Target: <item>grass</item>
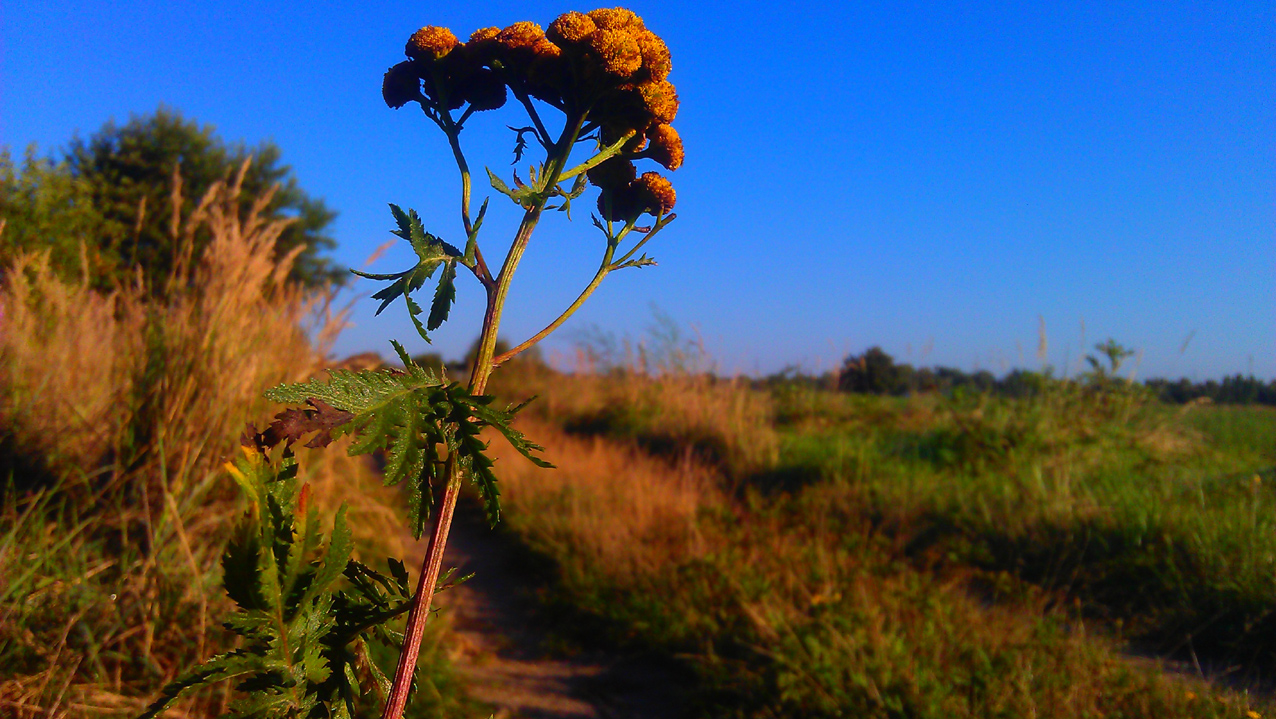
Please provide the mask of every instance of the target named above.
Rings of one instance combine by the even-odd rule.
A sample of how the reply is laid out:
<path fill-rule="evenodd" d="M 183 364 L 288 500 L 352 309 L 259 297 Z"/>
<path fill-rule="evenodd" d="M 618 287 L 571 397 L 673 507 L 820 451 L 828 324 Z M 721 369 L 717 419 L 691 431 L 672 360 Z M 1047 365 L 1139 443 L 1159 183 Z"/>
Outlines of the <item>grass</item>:
<path fill-rule="evenodd" d="M 1270 675 L 1276 667 L 1276 412 L 1265 408 L 1160 405 L 1126 386 L 1097 388 L 1042 380 L 1043 393 L 1018 400 L 969 395 L 887 398 L 844 395 L 794 384 L 763 389 L 663 361 L 598 373 L 558 374 L 534 363 L 510 363 L 495 389 L 516 398 L 540 394 L 523 421 L 560 469 L 538 471 L 497 442 L 509 529 L 557 571 L 548 601 L 578 641 L 640 647 L 680 658 L 695 670 L 700 715 L 748 717 L 1245 717 L 1272 714 Z M 0 713 L 20 717 L 129 715 L 196 660 L 227 648 L 217 559 L 242 504 L 221 470 L 247 420 L 263 421 L 276 410 L 259 398 L 265 387 L 317 373 L 342 319 L 317 296 L 290 287 L 271 249 L 280 226 L 261 223 L 218 189 L 178 233 L 206 226 L 215 239 L 207 254 L 182 265 L 165 305 L 135 286 L 103 294 L 54 274 L 45 255 L 10 257 L 0 298 L 0 458 L 5 480 L 0 498 Z M 393 502 L 370 469 L 336 447 L 301 457 L 317 501 L 329 512 L 348 501 L 365 558 L 403 554 Z M 424 648 L 419 717 L 474 714 L 446 660 L 447 624 L 434 621 Z M 230 686 L 181 703 L 174 716 L 216 716 L 224 709 Z"/>
<path fill-rule="evenodd" d="M 681 656 L 698 668 L 700 713 L 706 716 L 1008 716 L 1247 717 L 1272 711 L 1267 700 L 1244 692 L 1271 672 L 1276 542 L 1271 523 L 1276 414 L 1264 409 L 1207 406 L 1166 407 L 1120 387 L 1101 392 L 1059 383 L 1041 396 L 1013 401 L 980 396 L 891 398 L 850 396 L 798 387 L 756 390 L 746 385 L 685 377 L 550 376 L 512 378 L 508 393 L 542 393 L 541 414 L 529 435 L 546 441 L 556 472 L 523 469 L 514 458 L 502 463 L 509 527 L 532 548 L 555 562 L 559 577 L 551 603 L 585 634 Z M 711 408 L 753 407 L 714 424 Z M 670 432 L 695 417 L 695 432 Z"/>
<path fill-rule="evenodd" d="M 222 464 L 235 452 L 246 421 L 264 422 L 277 410 L 260 398 L 264 389 L 282 381 L 305 379 L 325 366 L 327 346 L 342 326 L 342 315 L 328 310 L 325 297 L 285 283 L 290 260 L 279 263 L 272 250 L 283 224 L 263 222 L 236 202 L 238 186 L 216 185 L 197 212 L 175 230 L 178 242 L 204 227 L 214 239 L 202 257 L 191 257 L 170 280 L 176 290 L 160 305 L 138 283 L 105 295 L 91 289 L 89 280 L 56 276 L 44 254 L 7 258 L 0 339 L 0 557 L 0 715 L 19 717 L 136 715 L 163 685 L 210 655 L 232 648 L 219 622 L 229 603 L 220 590 L 219 556 L 243 505 Z M 304 476 L 322 510 L 329 514 L 346 501 L 362 555 L 378 566 L 386 555 L 403 556 L 399 517 L 375 470 L 334 447 L 322 452 L 300 449 Z M 422 653 L 422 689 L 417 716 L 453 716 L 473 711 L 443 653 L 447 627 L 438 622 Z M 223 687 L 181 703 L 172 716 L 222 715 L 232 688 Z"/>

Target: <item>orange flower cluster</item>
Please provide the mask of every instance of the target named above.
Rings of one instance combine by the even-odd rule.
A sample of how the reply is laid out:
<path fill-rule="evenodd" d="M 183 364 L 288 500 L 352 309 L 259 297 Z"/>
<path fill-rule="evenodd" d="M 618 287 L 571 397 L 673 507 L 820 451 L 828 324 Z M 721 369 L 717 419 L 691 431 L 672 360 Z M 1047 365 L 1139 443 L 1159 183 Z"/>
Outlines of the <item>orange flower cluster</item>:
<path fill-rule="evenodd" d="M 517 22 L 505 28 L 480 28 L 464 44 L 447 28 L 427 26 L 413 34 L 404 49 L 409 59 L 389 69 L 383 81 L 383 98 L 393 109 L 414 101 L 443 110 L 456 110 L 468 104 L 474 111 L 500 108 L 507 100 L 507 87 L 521 97 L 531 96 L 600 127 L 602 142 L 609 145 L 632 132 L 633 136 L 621 155 L 591 170 L 588 177 L 612 197 L 610 204 L 616 217 L 640 212 L 669 212 L 675 195 L 669 181 L 652 172 L 638 178 L 631 159 L 649 158 L 674 171 L 684 162 L 682 140 L 670 124 L 676 117 L 679 101 L 675 86 L 667 80 L 672 67 L 670 53 L 663 40 L 646 28 L 641 18 L 628 9 L 618 8 L 563 13 L 544 30 L 533 22 Z"/>

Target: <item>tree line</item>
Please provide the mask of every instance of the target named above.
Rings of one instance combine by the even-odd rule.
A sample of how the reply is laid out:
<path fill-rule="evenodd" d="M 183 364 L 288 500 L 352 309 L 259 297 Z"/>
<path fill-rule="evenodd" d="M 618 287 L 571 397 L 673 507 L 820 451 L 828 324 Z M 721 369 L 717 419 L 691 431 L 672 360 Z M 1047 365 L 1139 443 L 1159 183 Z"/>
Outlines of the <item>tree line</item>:
<path fill-rule="evenodd" d="M 879 347 L 873 347 L 860 354 L 848 356 L 839 371 L 821 378 L 802 377 L 791 372 L 773 377 L 772 381 L 798 381 L 835 387 L 842 392 L 883 395 L 903 395 L 932 392 L 950 393 L 956 391 L 986 393 L 1011 397 L 1032 396 L 1044 392 L 1052 383 L 1068 381 L 1091 387 L 1138 387 L 1164 402 L 1180 404 L 1205 399 L 1218 403 L 1276 405 L 1276 380 L 1264 381 L 1251 375 L 1236 374 L 1222 379 L 1194 382 L 1186 378 L 1175 379 L 1155 378 L 1136 383 L 1119 378 L 1117 374 L 1123 361 L 1133 355 L 1132 351 L 1110 339 L 1096 346 L 1096 354 L 1086 357 L 1090 369 L 1071 379 L 1056 378 L 1049 369 L 1042 371 L 1017 369 L 999 378 L 985 370 L 970 372 L 948 367 L 916 368 L 907 363 L 898 363 Z"/>
<path fill-rule="evenodd" d="M 180 215 L 190 214 L 213 183 L 226 178 L 251 157 L 241 190 L 246 206 L 275 189 L 262 215 L 267 220 L 289 218 L 293 221 L 276 243 L 279 257 L 301 247 L 292 269 L 292 280 L 311 286 L 343 282 L 348 273 L 323 254 L 337 244 L 328 232 L 337 213 L 302 189 L 276 144 L 265 142 L 253 147 L 226 143 L 209 127 L 162 107 L 152 115 L 135 116 L 123 126 L 110 121 L 87 139 L 75 137 L 64 147 L 42 157 L 33 146 L 19 162 L 7 148 L 0 150 L 0 262 L 21 251 L 48 250 L 55 268 L 74 277 L 87 270 L 91 283 L 104 289 L 140 277 L 153 292 L 162 293 L 183 249 L 176 238 L 173 198 L 180 197 Z M 198 232 L 192 239 L 196 257 L 210 238 Z"/>

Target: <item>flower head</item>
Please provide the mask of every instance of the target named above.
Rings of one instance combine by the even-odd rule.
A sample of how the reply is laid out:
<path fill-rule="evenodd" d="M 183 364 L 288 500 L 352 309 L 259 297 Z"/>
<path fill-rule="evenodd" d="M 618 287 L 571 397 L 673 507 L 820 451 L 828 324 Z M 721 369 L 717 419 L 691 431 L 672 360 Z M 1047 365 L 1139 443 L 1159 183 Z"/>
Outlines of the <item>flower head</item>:
<path fill-rule="evenodd" d="M 604 189 L 600 194 L 597 201 L 597 207 L 600 215 L 604 220 L 616 222 L 626 222 L 641 213 L 641 209 L 637 208 L 637 201 L 638 197 L 634 183 L 629 183 L 619 187 L 610 189 Z"/>
<path fill-rule="evenodd" d="M 668 179 L 655 172 L 646 172 L 631 185 L 634 190 L 638 206 L 642 212 L 647 212 L 658 216 L 667 213 L 672 210 L 676 202 L 676 192 Z"/>
<path fill-rule="evenodd" d="M 461 49 L 461 54 L 469 64 L 475 67 L 489 65 L 496 56 L 500 49 L 497 43 L 496 38 L 502 30 L 496 27 L 481 28 L 475 31 Z"/>
<path fill-rule="evenodd" d="M 636 34 L 635 38 L 640 49 L 642 61 L 642 67 L 652 81 L 659 82 L 666 80 L 672 69 L 671 55 L 666 43 L 653 32 L 645 29 Z"/>
<path fill-rule="evenodd" d="M 497 109 L 503 106 L 507 100 L 507 93 L 505 84 L 495 72 L 487 68 L 478 68 L 468 77 L 458 89 L 459 93 L 469 102 L 474 111 L 483 111 Z"/>
<path fill-rule="evenodd" d="M 677 131 L 671 126 L 667 124 L 658 124 L 646 131 L 646 136 L 650 143 L 647 153 L 649 157 L 670 170 L 676 170 L 682 165 L 684 158 L 684 151 L 683 144 Z"/>
<path fill-rule="evenodd" d="M 530 49 L 545 37 L 544 33 L 540 25 L 527 21 L 519 21 L 500 31 L 496 36 L 497 43 L 509 50 Z"/>
<path fill-rule="evenodd" d="M 631 130 L 636 131 L 640 137 L 647 128 L 657 124 L 669 124 L 677 116 L 678 98 L 674 86 L 667 81 L 659 82 L 629 83 L 618 86 L 599 100 L 591 113 L 591 118 L 600 121 L 606 129 L 615 139 Z M 635 151 L 638 147 L 627 147 L 626 151 Z"/>
<path fill-rule="evenodd" d="M 607 74 L 620 79 L 627 79 L 642 66 L 642 54 L 637 40 L 627 29 L 613 28 L 599 28 L 590 35 L 587 41 L 589 48 L 601 64 L 603 71 Z"/>
<path fill-rule="evenodd" d="M 619 8 L 603 8 L 590 11 L 587 15 L 597 27 L 607 29 L 646 29 L 640 17 L 629 9 Z"/>
<path fill-rule="evenodd" d="M 410 102 L 423 99 L 421 92 L 421 82 L 413 61 L 404 61 L 390 68 L 385 74 L 383 80 L 383 99 L 390 108 L 397 109 Z"/>
<path fill-rule="evenodd" d="M 452 32 L 448 28 L 433 26 L 427 26 L 420 29 L 410 37 L 405 48 L 406 55 L 413 59 L 425 61 L 432 61 L 440 59 L 447 55 L 460 43 Z"/>
<path fill-rule="evenodd" d="M 679 104 L 679 100 L 674 85 L 667 81 L 642 83 L 637 86 L 637 90 L 641 95 L 644 107 L 650 114 L 654 123 L 669 124 L 675 119 Z"/>
<path fill-rule="evenodd" d="M 612 157 L 587 171 L 587 177 L 594 185 L 604 189 L 611 190 L 619 189 L 633 182 L 637 176 L 635 167 L 631 161 L 620 157 Z"/>
<path fill-rule="evenodd" d="M 561 15 L 552 22 L 546 32 L 546 37 L 559 46 L 579 44 L 588 38 L 596 29 L 594 21 L 587 15 L 574 11 L 570 11 Z"/>

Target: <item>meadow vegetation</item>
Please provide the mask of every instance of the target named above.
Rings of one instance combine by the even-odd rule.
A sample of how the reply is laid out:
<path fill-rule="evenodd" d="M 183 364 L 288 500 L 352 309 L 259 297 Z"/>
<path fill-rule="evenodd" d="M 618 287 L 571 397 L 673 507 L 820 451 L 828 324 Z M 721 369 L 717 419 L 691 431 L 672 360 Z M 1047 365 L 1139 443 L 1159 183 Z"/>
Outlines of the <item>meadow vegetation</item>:
<path fill-rule="evenodd" d="M 1272 525 L 1276 414 L 1269 408 L 1162 404 L 1134 384 L 1068 382 L 1038 373 L 1039 392 L 1019 399 L 965 391 L 896 397 L 841 393 L 800 382 L 766 384 L 686 372 L 655 372 L 632 364 L 600 372 L 561 374 L 540 367 L 509 374 L 499 387 L 515 397 L 538 392 L 534 430 L 559 469 L 537 473 L 502 461 L 509 531 L 556 566 L 557 579 L 546 605 L 581 642 L 607 640 L 680 658 L 698 675 L 697 707 L 705 716 L 851 716 L 1250 717 L 1269 714 L 1270 673 L 1276 666 L 1276 534 Z"/>
<path fill-rule="evenodd" d="M 424 27 L 407 40 L 406 59 L 385 74 L 383 96 L 390 108 L 414 103 L 447 135 L 462 177 L 463 250 L 428 234 L 415 213 L 390 206 L 419 263 L 403 273 L 365 276 L 391 283 L 374 295 L 384 307 L 401 298 L 423 339 L 447 318 L 459 266 L 481 283 L 489 302 L 467 389 L 413 363 L 399 345 L 404 371 L 339 372 L 307 383 L 329 364 L 328 351 L 343 322 L 322 283 L 332 278 L 320 234 L 333 215 L 288 183 L 274 155 L 256 172 L 242 152 L 213 144 L 206 131 L 162 114 L 76 145 L 65 164 L 29 158 L 22 172 L 0 155 L 0 713 L 13 717 L 135 715 L 188 668 L 234 646 L 220 558 L 246 505 L 226 469 L 242 441 L 279 476 L 291 470 L 294 450 L 309 489 L 250 516 L 275 528 L 240 567 L 246 587 L 286 563 L 291 577 L 338 576 L 309 559 L 320 542 L 307 529 L 294 534 L 290 510 L 331 517 L 345 503 L 360 557 L 403 556 L 405 532 L 392 505 L 410 504 L 415 535 L 432 520 L 431 540 L 401 657 L 373 654 L 381 675 L 400 662 L 393 689 L 366 662 L 335 680 L 379 689 L 389 717 L 405 704 L 417 668 L 412 716 L 466 716 L 477 711 L 448 667 L 446 622 L 427 622 L 447 535 L 463 476 L 478 480 L 489 519 L 553 569 L 544 614 L 556 619 L 564 643 L 641 650 L 682 662 L 695 677 L 691 710 L 704 717 L 1261 717 L 1276 711 L 1276 409 L 1187 400 L 1205 396 L 1266 403 L 1275 385 L 1242 378 L 1200 389 L 1185 385 L 1144 387 L 1116 375 L 1127 350 L 1110 340 L 1078 380 L 1022 370 L 1000 381 L 988 374 L 912 371 L 878 350 L 850 359 L 835 382 L 718 377 L 674 332 L 659 352 L 585 352 L 569 374 L 519 354 L 561 325 L 611 271 L 653 264 L 643 245 L 675 218 L 672 183 L 633 161 L 651 160 L 672 171 L 683 163 L 682 142 L 671 124 L 679 106 L 666 45 L 624 9 L 563 14 L 546 31 L 527 22 L 480 30 L 462 43 L 447 28 Z M 521 346 L 496 342 L 510 280 L 543 210 L 566 207 L 592 184 L 601 189 L 595 222 L 605 237 L 599 274 L 559 318 Z M 506 261 L 495 274 L 477 247 L 487 202 L 470 217 L 471 175 L 460 149 L 460 129 L 475 112 L 499 109 L 511 94 L 534 126 L 516 129 L 516 159 L 536 140 L 547 160 L 513 188 L 490 176 L 524 214 Z M 329 658 L 260 640 L 233 658 L 262 660 L 239 689 L 279 714 L 341 712 L 347 705 L 309 691 L 330 683 Z M 147 154 L 144 138 L 173 155 L 188 143 L 207 155 L 196 194 L 167 160 L 124 183 L 119 158 Z M 234 689 L 228 682 L 182 697 L 168 716 L 221 716 Z M 272 636 L 325 635 L 334 593 L 285 619 Z M 517 425 L 544 445 L 553 470 L 523 461 L 540 448 L 507 426 L 517 410 L 488 408 L 487 391 L 517 403 L 535 394 Z M 263 395 L 311 408 L 282 415 L 271 443 L 244 424 L 276 414 Z M 556 140 L 543 125 L 532 97 L 567 114 Z M 238 600 L 235 629 L 261 629 L 262 607 Z M 381 487 L 381 472 L 345 449 L 380 455 L 385 477 L 408 480 L 408 492 Z M 442 268 L 427 321 L 412 295 Z M 310 588 L 276 580 L 274 599 L 311 601 Z M 568 163 L 580 139 L 592 139 L 597 151 L 581 164 Z M 479 441 L 479 427 L 499 427 L 510 443 Z M 402 600 L 410 585 L 401 564 L 394 576 Z M 502 505 L 485 451 L 498 459 Z M 432 482 L 447 485 L 429 517 Z M 167 699 L 212 675 L 176 683 Z"/>
<path fill-rule="evenodd" d="M 695 707 L 704 716 L 1251 716 L 1270 713 L 1276 540 L 1272 524 L 1276 413 L 1265 407 L 1163 404 L 1129 383 L 1098 386 L 1037 376 L 1037 393 L 1010 398 L 967 389 L 886 397 L 841 392 L 812 383 L 723 379 L 682 355 L 638 353 L 619 365 L 585 354 L 581 371 L 562 374 L 536 361 L 513 361 L 494 376 L 496 392 L 519 398 L 539 394 L 520 422 L 544 443 L 558 470 L 536 469 L 496 442 L 508 532 L 555 568 L 545 614 L 559 618 L 565 640 L 665 653 L 695 672 Z M 133 714 L 193 660 L 225 649 L 231 639 L 215 620 L 227 611 L 217 558 L 243 505 L 222 469 L 247 421 L 270 416 L 263 389 L 318 373 L 342 319 L 321 294 L 292 284 L 270 249 L 277 226 L 237 201 L 232 175 L 184 219 L 178 240 L 198 222 L 213 237 L 209 251 L 191 257 L 162 303 L 139 284 L 105 292 L 54 271 L 45 253 L 21 253 L 11 258 L 3 291 L 3 441 L 6 481 L 0 527 L 0 700 L 4 712 L 21 717 Z M 373 467 L 338 452 L 298 448 L 314 496 L 326 513 L 347 501 L 363 556 L 402 555 L 395 518 Z M 473 713 L 446 661 L 447 623 L 435 622 L 423 647 L 419 717 Z M 217 715 L 230 696 L 225 685 L 180 703 L 173 715 Z"/>
<path fill-rule="evenodd" d="M 277 411 L 261 394 L 280 382 L 307 379 L 327 364 L 327 349 L 343 325 L 343 313 L 332 309 L 329 294 L 288 281 L 294 253 L 279 259 L 275 243 L 290 221 L 268 216 L 269 192 L 242 203 L 246 161 L 191 204 L 173 189 L 173 245 L 183 249 L 161 300 L 144 278 L 103 291 L 86 258 L 78 279 L 52 264 L 49 250 L 8 253 L 0 299 L 0 442 L 4 489 L 0 507 L 0 715 L 15 717 L 137 715 L 163 686 L 195 662 L 231 648 L 231 636 L 219 624 L 231 605 L 221 590 L 219 557 L 245 504 L 223 465 L 235 455 L 247 422 L 261 423 Z M 317 452 L 299 447 L 314 502 L 327 517 L 345 501 L 360 554 L 375 563 L 404 553 L 399 533 L 382 531 L 399 520 L 373 466 L 338 451 Z M 468 710 L 438 643 L 447 626 L 438 623 L 422 650 L 423 685 L 416 716 L 456 715 Z M 171 716 L 215 716 L 224 713 L 230 693 L 225 684 L 178 704 Z"/>

